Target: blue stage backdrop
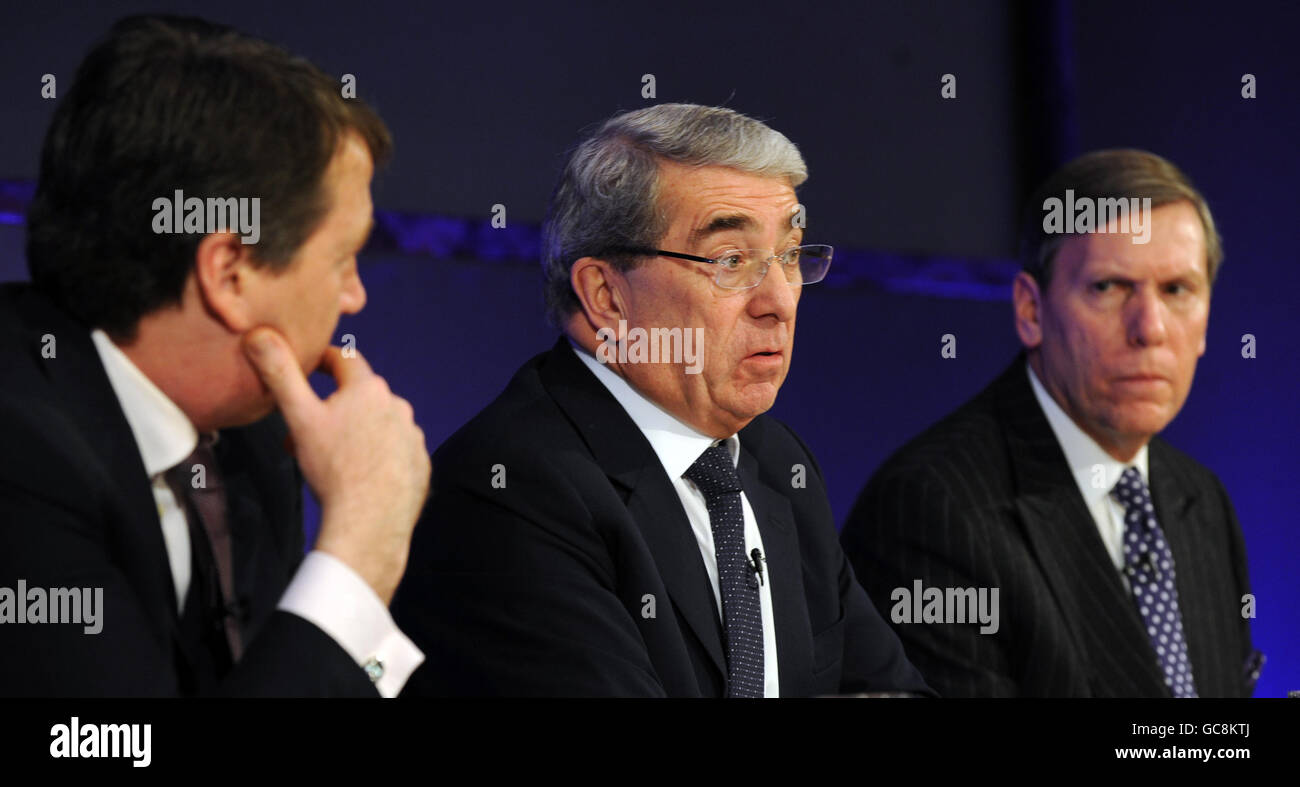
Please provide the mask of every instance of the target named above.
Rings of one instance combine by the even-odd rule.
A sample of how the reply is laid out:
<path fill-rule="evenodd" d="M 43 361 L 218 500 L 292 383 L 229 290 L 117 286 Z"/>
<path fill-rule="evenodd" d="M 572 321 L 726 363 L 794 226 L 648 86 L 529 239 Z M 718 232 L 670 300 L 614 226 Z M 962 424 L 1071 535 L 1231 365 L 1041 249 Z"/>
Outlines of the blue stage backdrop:
<path fill-rule="evenodd" d="M 810 238 L 855 251 L 836 263 L 837 278 L 804 292 L 792 370 L 774 412 L 799 432 L 820 459 L 841 522 L 871 472 L 902 443 L 985 386 L 1018 352 L 1008 302 L 1015 219 L 1030 182 L 1069 155 L 1100 147 L 1141 146 L 1171 158 L 1189 173 L 1209 198 L 1228 253 L 1214 293 L 1208 344 L 1190 399 L 1165 436 L 1220 475 L 1242 519 L 1258 603 L 1253 637 L 1269 658 L 1256 694 L 1275 697 L 1300 687 L 1300 594 L 1293 576 L 1300 505 L 1295 298 L 1300 286 L 1293 236 L 1300 109 L 1292 94 L 1300 76 L 1290 37 L 1298 14 L 1280 5 L 1185 3 L 1163 11 L 1116 0 L 1040 4 L 1027 11 L 1019 2 L 849 5 L 797 10 L 767 0 L 715 13 L 672 3 L 618 10 L 595 4 L 552 14 L 518 1 L 432 10 L 370 2 L 364 15 L 341 1 L 295 7 L 234 0 L 214 12 L 198 3 L 156 2 L 148 6 L 210 16 L 281 42 L 337 73 L 356 73 L 361 93 L 383 112 L 397 138 L 398 156 L 375 185 L 382 227 L 361 265 L 369 306 L 338 326 L 414 408 L 433 448 L 500 391 L 520 364 L 556 339 L 542 318 L 539 271 L 530 251 L 561 156 L 581 128 L 615 111 L 673 99 L 725 104 L 768 120 L 802 147 L 812 175 L 800 197 L 808 207 Z M 75 1 L 60 9 L 0 11 L 0 28 L 25 32 L 0 50 L 0 92 L 8 98 L 0 142 L 0 279 L 23 278 L 21 214 L 53 103 L 38 97 L 43 72 L 66 79 L 89 43 L 123 10 Z M 497 236 L 483 228 L 494 203 L 507 206 L 508 226 Z M 949 72 L 957 78 L 958 99 L 939 99 L 940 77 Z M 957 358 L 939 355 L 944 334 L 956 336 Z M 1255 75 L 1257 98 L 1240 96 L 1244 74 Z M 656 98 L 641 97 L 646 73 L 656 76 Z M 1247 333 L 1257 342 L 1257 358 L 1241 354 Z"/>

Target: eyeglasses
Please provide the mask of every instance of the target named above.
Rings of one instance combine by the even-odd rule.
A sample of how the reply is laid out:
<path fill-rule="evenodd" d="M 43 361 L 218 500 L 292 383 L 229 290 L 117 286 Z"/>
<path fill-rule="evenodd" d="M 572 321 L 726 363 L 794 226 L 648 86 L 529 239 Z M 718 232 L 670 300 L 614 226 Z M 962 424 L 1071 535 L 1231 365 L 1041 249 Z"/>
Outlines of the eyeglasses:
<path fill-rule="evenodd" d="M 730 251 L 716 259 L 658 249 L 635 247 L 617 247 L 607 250 L 611 253 L 633 254 L 639 256 L 660 256 L 718 265 L 713 281 L 721 288 L 741 290 L 755 287 L 762 281 L 772 261 L 779 261 L 788 282 L 793 286 L 817 283 L 824 279 L 832 259 L 833 247 L 829 245 L 805 245 L 791 248 L 777 255 L 770 255 L 767 249 L 743 249 Z"/>

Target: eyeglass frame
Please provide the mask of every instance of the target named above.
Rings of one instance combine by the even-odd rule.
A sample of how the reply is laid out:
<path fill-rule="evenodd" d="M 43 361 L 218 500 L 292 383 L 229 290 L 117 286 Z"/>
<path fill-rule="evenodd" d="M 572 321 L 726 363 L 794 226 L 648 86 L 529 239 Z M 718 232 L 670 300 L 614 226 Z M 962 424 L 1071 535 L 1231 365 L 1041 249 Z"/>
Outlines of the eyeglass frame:
<path fill-rule="evenodd" d="M 720 260 L 701 256 L 646 247 L 611 247 L 604 253 L 627 254 L 639 256 L 659 256 L 718 265 L 722 264 Z M 717 279 L 725 269 L 720 268 L 714 277 L 714 283 L 721 288 L 739 291 L 756 287 L 764 280 L 772 260 L 776 260 L 794 250 L 815 247 L 829 249 L 828 258 L 833 258 L 834 247 L 828 244 L 801 244 L 790 248 L 780 254 L 774 254 L 761 261 L 767 263 L 762 275 L 754 284 L 743 287 L 728 287 L 719 283 Z M 812 282 L 801 282 L 797 284 L 787 281 L 792 286 L 800 286 L 817 283 L 825 279 L 825 272 L 822 278 Z M 743 249 L 739 251 L 747 251 L 752 249 Z"/>

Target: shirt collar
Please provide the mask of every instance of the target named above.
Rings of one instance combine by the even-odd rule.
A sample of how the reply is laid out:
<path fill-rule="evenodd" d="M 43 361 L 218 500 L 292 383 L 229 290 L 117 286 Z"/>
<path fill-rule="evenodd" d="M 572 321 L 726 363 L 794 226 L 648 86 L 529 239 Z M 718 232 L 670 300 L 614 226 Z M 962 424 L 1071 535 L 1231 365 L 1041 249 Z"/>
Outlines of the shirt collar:
<path fill-rule="evenodd" d="M 136 441 L 147 475 L 153 477 L 179 464 L 193 453 L 198 443 L 198 432 L 184 412 L 152 382 L 102 330 L 96 328 L 90 336 Z"/>
<path fill-rule="evenodd" d="M 734 434 L 722 441 L 701 433 L 669 413 L 638 391 L 622 377 L 580 348 L 570 343 L 575 353 L 622 406 L 648 441 L 671 479 L 680 479 L 708 447 L 718 442 L 725 444 L 735 464 L 739 459 L 739 438 Z"/>
<path fill-rule="evenodd" d="M 1103 449 L 1072 420 L 1056 402 L 1041 383 L 1031 366 L 1026 361 L 1026 367 L 1034 393 L 1064 453 L 1073 476 L 1086 503 L 1090 506 L 1099 499 L 1106 497 L 1113 488 L 1126 468 L 1131 466 L 1137 469 L 1145 483 L 1149 485 L 1148 464 L 1148 447 L 1144 444 L 1130 463 L 1125 464 L 1116 460 Z M 1094 483 L 1097 467 L 1101 467 L 1104 477 L 1100 486 Z"/>

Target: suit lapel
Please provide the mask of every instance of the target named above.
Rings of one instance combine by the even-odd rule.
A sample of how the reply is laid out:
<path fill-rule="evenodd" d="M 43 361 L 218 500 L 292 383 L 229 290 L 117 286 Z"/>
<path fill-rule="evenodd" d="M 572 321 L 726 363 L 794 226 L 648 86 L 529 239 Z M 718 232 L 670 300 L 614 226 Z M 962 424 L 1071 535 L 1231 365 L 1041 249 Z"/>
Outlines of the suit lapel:
<path fill-rule="evenodd" d="M 1198 692 L 1202 696 L 1230 695 L 1236 687 L 1219 684 L 1208 668 L 1197 673 L 1196 664 L 1208 665 L 1213 663 L 1212 652 L 1220 643 L 1207 642 L 1205 633 L 1214 630 L 1214 610 L 1217 598 L 1226 591 L 1217 584 L 1197 580 L 1194 570 L 1199 551 L 1217 540 L 1209 517 L 1205 515 L 1198 491 L 1175 474 L 1169 459 L 1169 447 L 1157 437 L 1150 442 L 1149 457 L 1150 487 L 1157 520 L 1173 555 L 1178 600 L 1188 654 Z"/>
<path fill-rule="evenodd" d="M 1060 622 L 1069 630 L 1074 646 L 1089 673 L 1093 695 L 1161 694 L 1166 690 L 1138 613 L 1114 566 L 1074 480 L 1062 450 L 1029 384 L 1023 354 L 991 388 L 1005 431 L 1016 487 L 1014 509 L 1060 613 Z"/>
<path fill-rule="evenodd" d="M 755 516 L 762 540 L 766 576 L 771 585 L 772 612 L 774 620 L 764 622 L 764 626 L 775 626 L 780 692 L 783 696 L 800 696 L 807 692 L 803 684 L 812 671 L 811 655 L 813 650 L 803 581 L 801 560 L 793 513 L 789 500 L 761 479 L 757 457 L 761 450 L 755 433 L 742 431 L 739 470 L 742 486 Z"/>
<path fill-rule="evenodd" d="M 722 676 L 726 676 L 721 623 L 712 589 L 693 532 L 677 493 L 652 448 L 623 408 L 577 357 L 566 339 L 561 338 L 544 360 L 539 372 L 545 387 L 573 424 L 612 483 L 623 491 L 628 509 L 644 538 L 680 618 L 685 621 Z"/>
<path fill-rule="evenodd" d="M 54 307 L 30 289 L 17 301 L 17 308 L 28 331 L 27 346 L 39 353 L 42 335 L 52 334 L 57 341 L 55 358 L 37 359 L 63 411 L 85 439 L 107 476 L 106 484 L 120 508 L 115 514 L 120 520 L 121 552 L 115 555 L 164 642 L 174 632 L 178 613 L 173 582 L 154 497 L 135 439 L 90 337 L 90 330 Z"/>
<path fill-rule="evenodd" d="M 107 536 L 115 557 L 164 645 L 174 646 L 192 669 L 197 662 L 191 641 L 182 634 L 174 584 L 153 492 L 135 439 L 87 329 L 28 287 L 13 302 L 25 332 L 25 345 L 38 355 L 35 363 L 45 376 L 61 409 L 84 439 L 106 475 L 103 483 L 116 502 L 116 509 L 104 513 L 119 530 Z M 300 534 L 301 518 L 294 519 L 297 483 L 292 461 L 278 451 L 284 428 L 265 420 L 241 429 L 224 430 L 216 449 L 226 489 L 237 597 L 254 605 L 251 614 L 269 615 L 283 588 L 285 577 L 263 577 L 257 570 L 268 537 Z M 57 338 L 55 358 L 45 359 L 38 356 L 46 333 Z M 268 519 L 298 526 L 291 534 L 270 528 Z M 281 564 L 291 570 L 299 556 L 280 554 Z M 282 553 L 297 544 L 286 538 L 285 543 L 273 543 Z M 279 457 L 276 465 L 269 455 Z"/>

